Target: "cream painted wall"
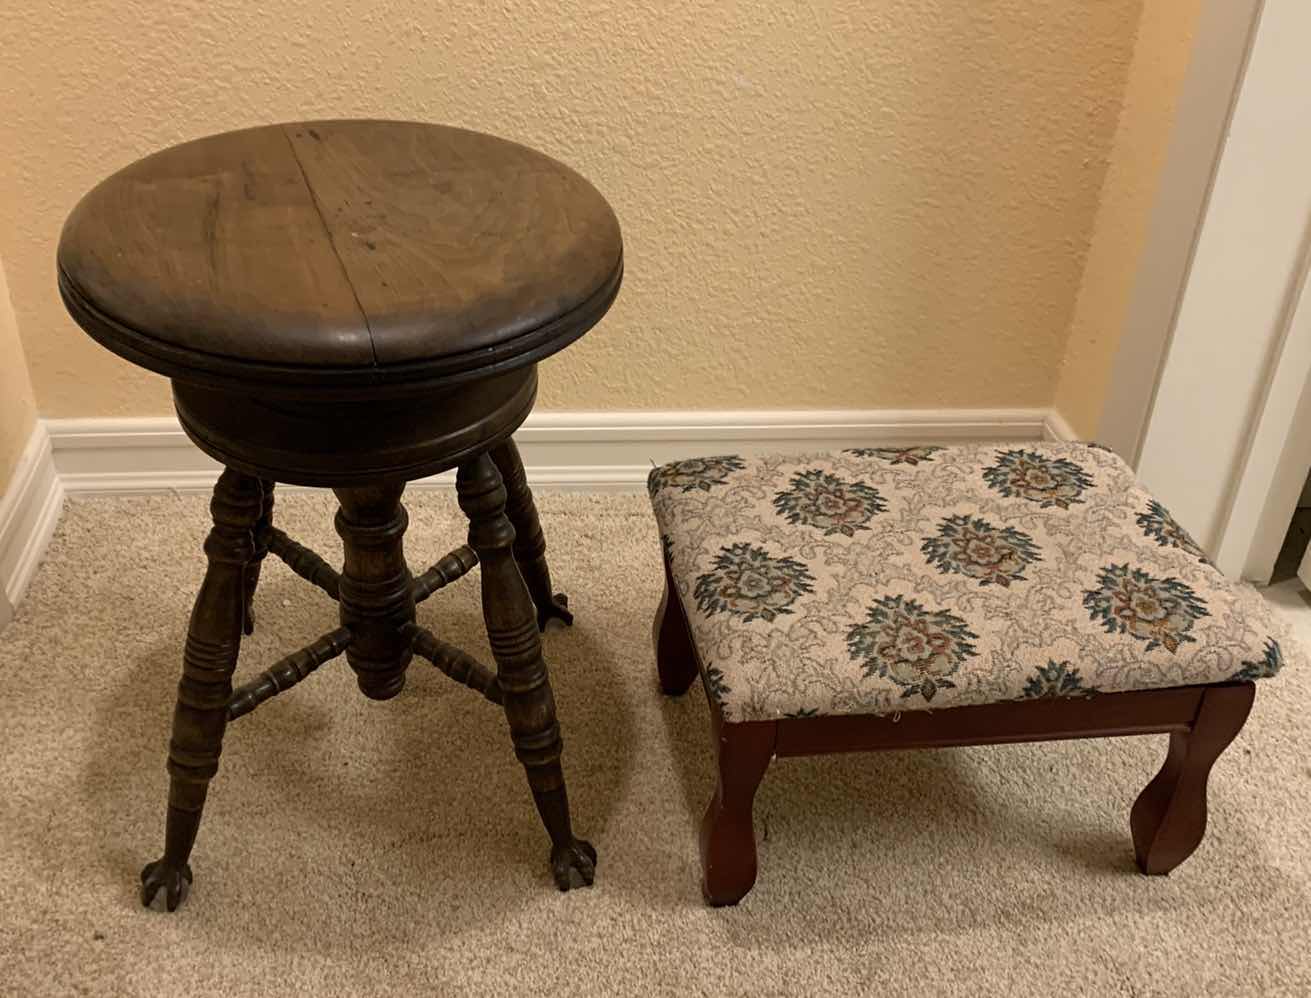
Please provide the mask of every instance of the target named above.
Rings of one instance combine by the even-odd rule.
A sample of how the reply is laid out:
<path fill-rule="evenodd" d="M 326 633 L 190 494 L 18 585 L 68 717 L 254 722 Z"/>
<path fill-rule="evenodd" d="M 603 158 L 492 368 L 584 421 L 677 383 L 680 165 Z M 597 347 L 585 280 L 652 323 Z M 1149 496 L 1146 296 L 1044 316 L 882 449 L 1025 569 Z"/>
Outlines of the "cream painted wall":
<path fill-rule="evenodd" d="M 1074 4 L 1051 0 L 832 0 L 818 4 L 508 0 L 504 3 L 310 0 L 91 0 L 75 5 L 9 0 L 0 29 L 0 245 L 43 416 L 157 415 L 171 411 L 165 383 L 112 358 L 72 326 L 57 300 L 52 263 L 60 222 L 79 196 L 101 176 L 162 145 L 228 127 L 309 116 L 384 115 L 443 121 L 489 130 L 543 148 L 581 169 L 611 198 L 626 229 L 627 285 L 607 323 L 544 369 L 543 407 L 578 409 L 629 408 L 1040 406 L 1050 404 L 1119 116 L 1142 0 Z M 1181 44 L 1182 29 L 1161 22 L 1189 5 L 1148 0 L 1147 43 Z M 1135 228 L 1128 219 L 1097 227 L 1110 255 Z M 1154 154 L 1134 150 L 1121 165 L 1131 187 Z M 1132 77 L 1138 104 L 1162 72 L 1141 69 Z M 1121 122 L 1121 141 L 1144 141 Z"/>
<path fill-rule="evenodd" d="M 1148 0 L 1144 7 L 1116 133 L 1069 332 L 1069 339 L 1056 387 L 1054 405 L 1080 438 L 1095 438 L 1152 207 L 1165 160 L 1176 103 L 1187 70 L 1202 0 Z"/>
<path fill-rule="evenodd" d="M 12 308 L 3 259 L 0 259 L 0 499 L 4 496 L 14 468 L 27 443 L 36 418 L 36 409 L 31 383 Z"/>

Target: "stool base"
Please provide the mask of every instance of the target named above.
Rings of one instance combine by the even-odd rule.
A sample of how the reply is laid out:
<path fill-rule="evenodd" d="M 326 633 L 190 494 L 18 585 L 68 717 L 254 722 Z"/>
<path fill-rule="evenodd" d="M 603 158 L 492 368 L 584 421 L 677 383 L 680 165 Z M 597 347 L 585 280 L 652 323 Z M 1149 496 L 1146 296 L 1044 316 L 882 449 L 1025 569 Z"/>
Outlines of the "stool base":
<path fill-rule="evenodd" d="M 508 440 L 460 464 L 457 481 L 461 506 L 470 520 L 469 542 L 415 578 L 404 558 L 403 539 L 408 519 L 401 501 L 404 482 L 338 487 L 337 530 L 342 537 L 346 560 L 340 573 L 272 525 L 274 482 L 228 468 L 219 478 L 211 505 L 214 525 L 204 545 L 209 565 L 190 620 L 169 751 L 170 787 L 163 856 L 142 870 L 142 904 L 149 906 L 161 891 L 168 911 L 177 909 L 194 879 L 189 863 L 211 778 L 216 774 L 227 724 L 308 677 L 321 665 L 344 652 L 364 694 L 374 699 L 389 699 L 402 691 L 408 666 L 416 654 L 505 709 L 515 751 L 524 767 L 536 805 L 551 841 L 550 867 L 560 890 L 593 883 L 596 856 L 591 844 L 574 837 L 560 759 L 562 743 L 538 629 L 553 617 L 571 621 L 563 596 L 552 593 L 542 530 L 516 447 Z M 269 552 L 340 602 L 340 627 L 284 658 L 237 691 L 231 686 L 242 637 L 253 629 L 252 607 L 261 561 Z M 437 589 L 458 579 L 480 563 L 484 614 L 495 663 L 495 671 L 415 625 L 415 605 Z"/>

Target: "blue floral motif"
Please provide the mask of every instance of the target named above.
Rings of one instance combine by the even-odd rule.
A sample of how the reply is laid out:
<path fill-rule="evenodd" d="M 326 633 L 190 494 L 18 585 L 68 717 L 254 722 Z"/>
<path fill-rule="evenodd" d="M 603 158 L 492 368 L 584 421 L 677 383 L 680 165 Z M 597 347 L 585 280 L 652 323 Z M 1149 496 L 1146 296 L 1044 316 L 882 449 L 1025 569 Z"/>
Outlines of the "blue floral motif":
<path fill-rule="evenodd" d="M 983 471 L 983 478 L 988 485 L 1008 498 L 1022 498 L 1039 504 L 1041 508 L 1056 507 L 1067 509 L 1073 504 L 1083 502 L 1082 493 L 1093 485 L 1092 480 L 1085 470 L 1073 462 L 1063 458 L 1049 458 L 1030 450 L 1016 449 L 1000 453 L 997 462 Z"/>
<path fill-rule="evenodd" d="M 1085 696 L 1095 694 L 1098 690 L 1085 686 L 1077 668 L 1072 667 L 1070 662 L 1049 660 L 1047 665 L 1038 669 L 1029 679 L 1024 687 L 1023 694 L 1024 698 L 1049 698 Z"/>
<path fill-rule="evenodd" d="M 878 490 L 862 483 L 845 481 L 820 470 L 796 472 L 785 490 L 777 493 L 773 501 L 775 507 L 789 522 L 821 529 L 826 536 L 839 533 L 850 538 L 858 530 L 867 530 L 869 520 L 887 508 Z"/>
<path fill-rule="evenodd" d="M 914 446 L 898 448 L 887 447 L 865 448 L 850 448 L 845 452 L 858 457 L 882 459 L 893 465 L 904 464 L 913 466 L 932 461 L 934 454 L 944 449 L 939 446 Z"/>
<path fill-rule="evenodd" d="M 878 600 L 868 609 L 866 620 L 851 627 L 847 635 L 847 648 L 852 659 L 863 664 L 865 675 L 887 678 L 903 688 L 902 698 L 919 695 L 931 702 L 939 689 L 954 688 L 955 684 L 950 678 L 968 658 L 977 654 L 972 641 L 978 639 L 961 618 L 947 611 L 930 611 L 912 598 L 889 595 Z"/>
<path fill-rule="evenodd" d="M 661 489 L 678 487 L 685 493 L 699 490 L 709 492 L 713 486 L 724 485 L 732 472 L 743 470 L 746 466 L 740 457 L 732 455 L 702 458 L 695 458 L 664 465 L 652 470 L 648 477 L 648 492 L 653 496 Z"/>
<path fill-rule="evenodd" d="M 1162 547 L 1176 547 L 1195 557 L 1200 561 L 1209 564 L 1206 554 L 1188 533 L 1171 515 L 1159 501 L 1153 499 L 1148 502 L 1147 510 L 1138 514 L 1135 520 L 1146 536 L 1153 539 Z"/>
<path fill-rule="evenodd" d="M 1250 681 L 1275 676 L 1282 668 L 1284 664 L 1284 658 L 1278 641 L 1268 637 L 1263 656 L 1257 661 L 1243 661 L 1241 669 L 1233 675 L 1232 680 L 1237 681 Z"/>
<path fill-rule="evenodd" d="M 1124 633 L 1147 643 L 1146 650 L 1150 651 L 1162 646 L 1173 653 L 1182 644 L 1197 640 L 1189 633 L 1196 620 L 1209 615 L 1205 603 L 1187 584 L 1176 578 L 1157 578 L 1140 569 L 1132 568 L 1127 564 L 1110 565 L 1103 569 L 1098 579 L 1099 587 L 1085 592 L 1083 603 L 1094 622 L 1099 619 L 1108 633 Z"/>
<path fill-rule="evenodd" d="M 747 622 L 757 619 L 772 621 L 779 615 L 791 613 L 791 605 L 802 595 L 813 591 L 814 578 L 804 564 L 789 557 L 773 557 L 764 549 L 746 542 L 740 542 L 721 549 L 714 562 L 715 569 L 698 577 L 694 590 L 698 606 L 707 616 L 724 611 Z"/>
<path fill-rule="evenodd" d="M 722 704 L 732 691 L 726 682 L 723 672 L 716 666 L 707 664 L 703 672 L 703 679 L 708 692 L 715 701 Z"/>
<path fill-rule="evenodd" d="M 980 585 L 996 584 L 1008 588 L 1012 582 L 1026 580 L 1023 571 L 1029 564 L 1042 559 L 1039 550 L 1029 535 L 1012 527 L 998 528 L 981 518 L 964 515 L 954 515 L 942 520 L 937 535 L 923 540 L 921 549 L 927 559 L 943 573 L 955 572 L 979 580 Z"/>

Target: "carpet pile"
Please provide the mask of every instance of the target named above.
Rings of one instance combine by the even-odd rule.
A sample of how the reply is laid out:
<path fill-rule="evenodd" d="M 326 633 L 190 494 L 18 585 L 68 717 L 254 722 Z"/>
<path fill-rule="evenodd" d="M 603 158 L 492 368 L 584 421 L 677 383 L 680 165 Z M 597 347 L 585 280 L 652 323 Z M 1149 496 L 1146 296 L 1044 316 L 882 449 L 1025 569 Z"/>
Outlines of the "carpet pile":
<path fill-rule="evenodd" d="M 1250 723 L 1212 773 L 1210 832 L 1196 855 L 1167 879 L 1136 874 L 1128 831 L 1129 806 L 1164 758 L 1164 736 L 780 761 L 770 768 L 756 802 L 762 874 L 754 891 L 738 909 L 709 910 L 701 902 L 695 828 L 712 787 L 707 706 L 699 686 L 678 701 L 658 694 L 649 634 L 662 578 L 654 521 L 642 496 L 539 496 L 556 587 L 569 593 L 577 624 L 544 637 L 566 746 L 564 759 L 576 825 L 601 854 L 595 888 L 560 895 L 550 884 L 545 837 L 497 709 L 416 659 L 404 693 L 386 704 L 365 700 L 342 659 L 231 726 L 192 862 L 197 883 L 173 916 L 138 907 L 137 873 L 162 847 L 168 730 L 187 614 L 203 571 L 204 495 L 71 499 L 37 579 L 0 641 L 0 986 L 2 994 L 445 995 L 511 994 L 1260 995 L 1311 993 L 1311 732 L 1306 717 L 1311 675 L 1293 668 L 1261 686 Z M 334 604 L 270 557 L 256 602 L 257 633 L 244 644 L 238 682 L 336 625 Z M 463 541 L 464 526 L 451 493 L 412 491 L 407 552 L 417 571 Z M 422 604 L 420 622 L 489 662 L 474 580 L 466 579 Z M 293 536 L 339 563 L 328 493 L 281 493 L 275 519 Z M 1295 582 L 1265 592 L 1311 647 L 1311 611 Z"/>

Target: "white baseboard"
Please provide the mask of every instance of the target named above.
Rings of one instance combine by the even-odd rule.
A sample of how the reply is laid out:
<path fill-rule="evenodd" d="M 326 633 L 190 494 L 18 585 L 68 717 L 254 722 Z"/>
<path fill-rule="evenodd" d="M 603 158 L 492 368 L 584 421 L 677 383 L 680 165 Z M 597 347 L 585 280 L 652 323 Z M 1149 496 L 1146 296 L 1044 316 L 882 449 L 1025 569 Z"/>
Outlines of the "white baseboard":
<path fill-rule="evenodd" d="M 1074 441 L 1080 439 L 1069 423 L 1057 409 L 1053 408 L 1046 412 L 1045 433 L 1045 438 L 1052 441 Z"/>
<path fill-rule="evenodd" d="M 25 593 L 57 524 L 62 505 L 64 490 L 53 461 L 52 444 L 45 425 L 38 421 L 18 462 L 5 493 L 0 499 L 0 626 L 4 625 Z"/>
<path fill-rule="evenodd" d="M 542 412 L 531 414 L 516 436 L 533 486 L 590 491 L 641 491 L 651 466 L 684 457 L 716 454 L 824 450 L 855 446 L 982 441 L 1023 441 L 1070 438 L 1069 428 L 1054 410 L 1036 409 L 935 410 Z M 211 488 L 219 466 L 193 446 L 172 417 L 136 419 L 58 419 L 46 421 L 60 478 L 68 494 L 146 493 L 167 490 L 190 491 Z M 415 484 L 448 485 L 453 479 L 449 472 Z"/>

